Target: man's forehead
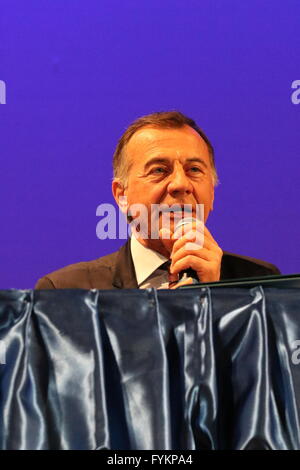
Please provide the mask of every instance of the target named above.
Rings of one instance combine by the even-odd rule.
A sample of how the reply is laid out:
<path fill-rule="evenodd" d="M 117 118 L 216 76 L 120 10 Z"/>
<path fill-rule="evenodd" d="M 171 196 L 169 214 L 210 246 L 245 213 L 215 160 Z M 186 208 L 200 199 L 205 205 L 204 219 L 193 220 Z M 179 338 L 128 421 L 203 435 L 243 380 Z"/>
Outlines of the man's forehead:
<path fill-rule="evenodd" d="M 186 125 L 180 128 L 157 128 L 150 126 L 146 126 L 138 130 L 131 138 L 127 145 L 127 154 L 133 156 L 137 153 L 150 154 L 154 151 L 159 151 L 161 146 L 174 151 L 178 156 L 186 147 L 187 151 L 191 147 L 199 149 L 199 151 L 206 153 L 208 152 L 207 145 L 200 135 L 195 130 Z"/>

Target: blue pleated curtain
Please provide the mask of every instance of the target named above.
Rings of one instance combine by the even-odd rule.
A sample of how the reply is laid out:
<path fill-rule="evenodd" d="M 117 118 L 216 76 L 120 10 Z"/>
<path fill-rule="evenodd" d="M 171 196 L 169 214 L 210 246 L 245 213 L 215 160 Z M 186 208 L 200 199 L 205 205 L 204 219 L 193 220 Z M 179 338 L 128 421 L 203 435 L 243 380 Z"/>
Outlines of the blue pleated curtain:
<path fill-rule="evenodd" d="M 124 290 L 120 291 L 74 290 L 25 291 L 9 290 L 0 292 L 0 337 L 3 362 L 0 366 L 0 449 L 140 449 L 171 450 L 182 449 L 300 449 L 300 366 L 295 348 L 300 337 L 300 289 L 255 286 L 251 288 L 202 288 L 175 290 Z"/>

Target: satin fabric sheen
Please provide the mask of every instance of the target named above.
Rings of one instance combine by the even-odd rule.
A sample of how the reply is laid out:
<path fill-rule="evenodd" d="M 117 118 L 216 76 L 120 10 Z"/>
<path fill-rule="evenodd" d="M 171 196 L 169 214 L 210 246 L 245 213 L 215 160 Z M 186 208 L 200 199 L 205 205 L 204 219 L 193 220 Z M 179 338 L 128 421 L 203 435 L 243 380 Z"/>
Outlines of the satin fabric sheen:
<path fill-rule="evenodd" d="M 0 291 L 0 339 L 5 346 L 5 364 L 0 365 L 1 449 L 153 449 L 157 450 L 196 449 L 300 449 L 300 365 L 293 364 L 294 341 L 300 339 L 300 289 L 256 288 L 201 288 L 170 291 L 153 289 L 112 291 L 82 290 Z"/>

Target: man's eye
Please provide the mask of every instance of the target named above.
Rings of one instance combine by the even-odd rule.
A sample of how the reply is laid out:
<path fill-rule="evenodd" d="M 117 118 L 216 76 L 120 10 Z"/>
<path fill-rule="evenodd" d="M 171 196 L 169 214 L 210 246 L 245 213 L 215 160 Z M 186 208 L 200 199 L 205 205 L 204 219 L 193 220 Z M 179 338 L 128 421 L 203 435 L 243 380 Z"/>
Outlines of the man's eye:
<path fill-rule="evenodd" d="M 191 167 L 190 170 L 195 173 L 199 172 L 203 172 L 203 170 L 201 168 L 197 167 Z"/>
<path fill-rule="evenodd" d="M 154 173 L 162 174 L 166 172 L 167 170 L 165 168 L 161 167 L 155 167 L 157 168 L 153 168 L 151 172 Z"/>

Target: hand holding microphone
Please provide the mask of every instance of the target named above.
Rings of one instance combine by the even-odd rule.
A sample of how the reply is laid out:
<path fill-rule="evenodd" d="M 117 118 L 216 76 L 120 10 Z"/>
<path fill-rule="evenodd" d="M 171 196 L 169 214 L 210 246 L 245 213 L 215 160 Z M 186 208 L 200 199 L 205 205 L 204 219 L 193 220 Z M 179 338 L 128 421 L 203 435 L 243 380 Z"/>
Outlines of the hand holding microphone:
<path fill-rule="evenodd" d="M 177 224 L 174 232 L 168 240 L 164 233 L 167 229 L 161 229 L 160 234 L 161 240 L 165 247 L 170 253 L 171 264 L 170 271 L 173 275 L 179 274 L 179 279 L 183 277 L 185 280 L 184 284 L 181 282 L 173 288 L 187 284 L 191 284 L 195 281 L 189 276 L 191 269 L 195 272 L 199 282 L 214 282 L 220 280 L 221 263 L 223 252 L 205 225 L 197 219 L 192 217 L 187 217 L 180 220 Z"/>

